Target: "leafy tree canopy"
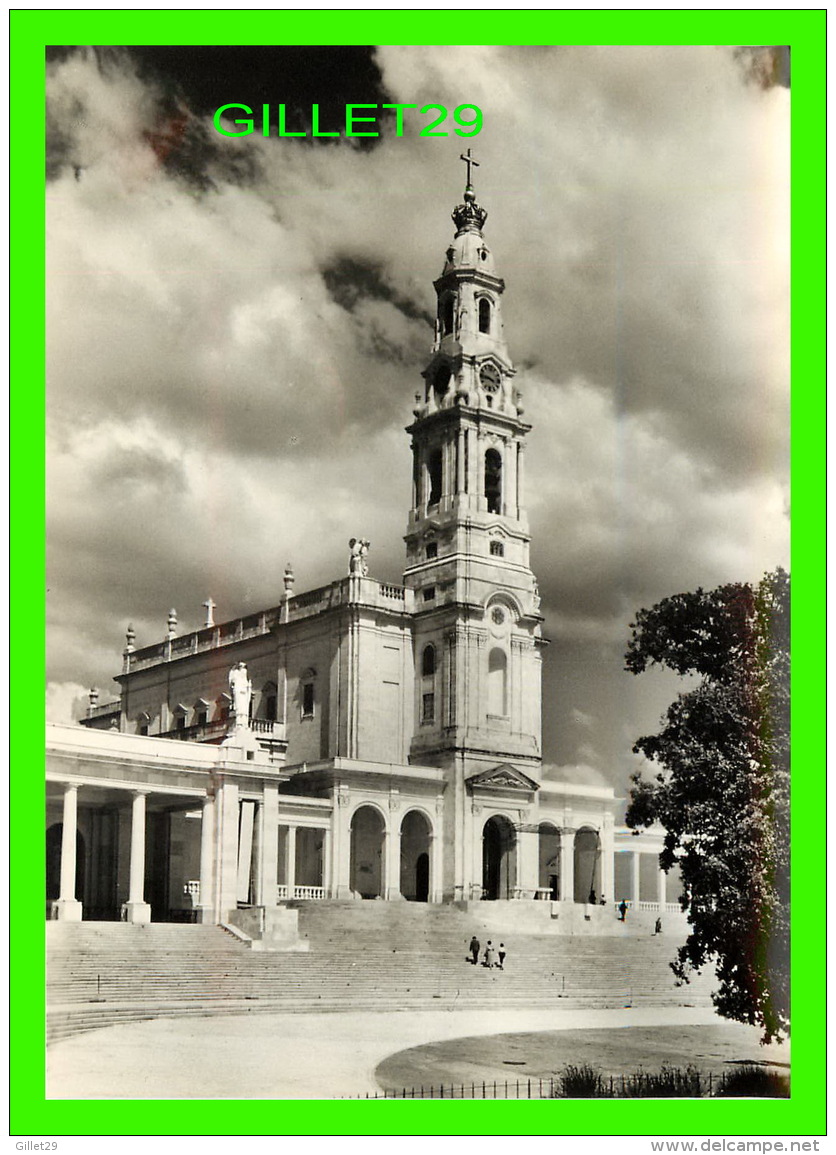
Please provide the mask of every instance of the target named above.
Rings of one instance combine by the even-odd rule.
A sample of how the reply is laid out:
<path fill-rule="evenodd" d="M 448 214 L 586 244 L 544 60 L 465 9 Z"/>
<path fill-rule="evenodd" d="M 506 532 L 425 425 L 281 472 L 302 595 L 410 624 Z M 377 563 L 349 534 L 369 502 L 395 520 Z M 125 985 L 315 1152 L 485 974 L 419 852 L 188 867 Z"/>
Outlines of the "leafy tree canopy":
<path fill-rule="evenodd" d="M 789 576 L 779 568 L 755 585 L 735 584 L 673 596 L 637 614 L 626 656 L 627 669 L 637 674 L 658 663 L 679 673 L 702 676 L 699 685 L 671 703 L 658 734 L 640 738 L 633 748 L 659 767 L 652 782 L 634 774 L 626 821 L 633 829 L 659 822 L 667 830 L 660 865 L 666 870 L 679 865 L 689 912 L 690 934 L 672 966 L 680 979 L 715 960 L 719 986 L 713 997 L 720 1015 L 762 1027 L 764 1043 L 789 1031 Z"/>

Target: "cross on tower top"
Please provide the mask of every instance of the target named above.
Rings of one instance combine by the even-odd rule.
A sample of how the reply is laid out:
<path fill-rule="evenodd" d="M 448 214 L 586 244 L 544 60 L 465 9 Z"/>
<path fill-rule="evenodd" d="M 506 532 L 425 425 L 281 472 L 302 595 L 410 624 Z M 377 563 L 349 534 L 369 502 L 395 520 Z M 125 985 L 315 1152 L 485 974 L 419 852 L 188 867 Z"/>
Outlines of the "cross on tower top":
<path fill-rule="evenodd" d="M 479 162 L 472 157 L 471 148 L 468 148 L 466 154 L 461 154 L 459 158 L 467 164 L 467 175 L 466 186 L 468 190 L 472 190 L 472 167 L 479 167 Z"/>

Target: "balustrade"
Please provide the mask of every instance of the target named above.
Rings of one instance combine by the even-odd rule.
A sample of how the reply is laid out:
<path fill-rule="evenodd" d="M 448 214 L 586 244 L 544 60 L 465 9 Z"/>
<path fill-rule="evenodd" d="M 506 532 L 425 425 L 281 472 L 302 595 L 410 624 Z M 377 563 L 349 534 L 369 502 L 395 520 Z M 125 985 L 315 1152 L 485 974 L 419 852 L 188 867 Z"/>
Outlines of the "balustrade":
<path fill-rule="evenodd" d="M 293 899 L 300 900 L 324 900 L 326 896 L 324 887 L 320 886 L 298 885 L 293 886 Z M 286 901 L 290 897 L 288 893 L 288 886 L 280 883 L 276 888 L 276 901 Z"/>

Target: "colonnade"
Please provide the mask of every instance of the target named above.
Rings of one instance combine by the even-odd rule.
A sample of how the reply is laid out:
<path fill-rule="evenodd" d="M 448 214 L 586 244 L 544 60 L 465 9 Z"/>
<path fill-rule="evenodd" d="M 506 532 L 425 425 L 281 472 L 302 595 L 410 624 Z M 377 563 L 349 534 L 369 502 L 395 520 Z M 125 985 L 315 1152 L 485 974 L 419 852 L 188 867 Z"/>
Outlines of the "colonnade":
<path fill-rule="evenodd" d="M 78 783 L 64 783 L 63 797 L 59 897 L 52 903 L 52 917 L 64 921 L 81 921 L 84 908 L 76 893 L 78 822 Z M 144 899 L 146 824 L 146 791 L 134 790 L 131 794 L 131 835 L 129 861 L 129 890 L 127 902 L 123 904 L 122 915 L 129 922 L 146 923 L 151 921 L 151 907 Z"/>

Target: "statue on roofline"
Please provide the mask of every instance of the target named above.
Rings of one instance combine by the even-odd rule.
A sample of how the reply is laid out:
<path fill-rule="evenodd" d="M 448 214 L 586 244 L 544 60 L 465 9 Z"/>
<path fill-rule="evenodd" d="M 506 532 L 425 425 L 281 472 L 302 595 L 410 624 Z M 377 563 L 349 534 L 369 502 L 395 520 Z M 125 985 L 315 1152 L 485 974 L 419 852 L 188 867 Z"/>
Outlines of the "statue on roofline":
<path fill-rule="evenodd" d="M 250 706 L 252 694 L 252 684 L 247 671 L 246 664 L 240 660 L 230 671 L 228 680 L 232 697 L 232 706 L 236 726 L 248 727 Z"/>

